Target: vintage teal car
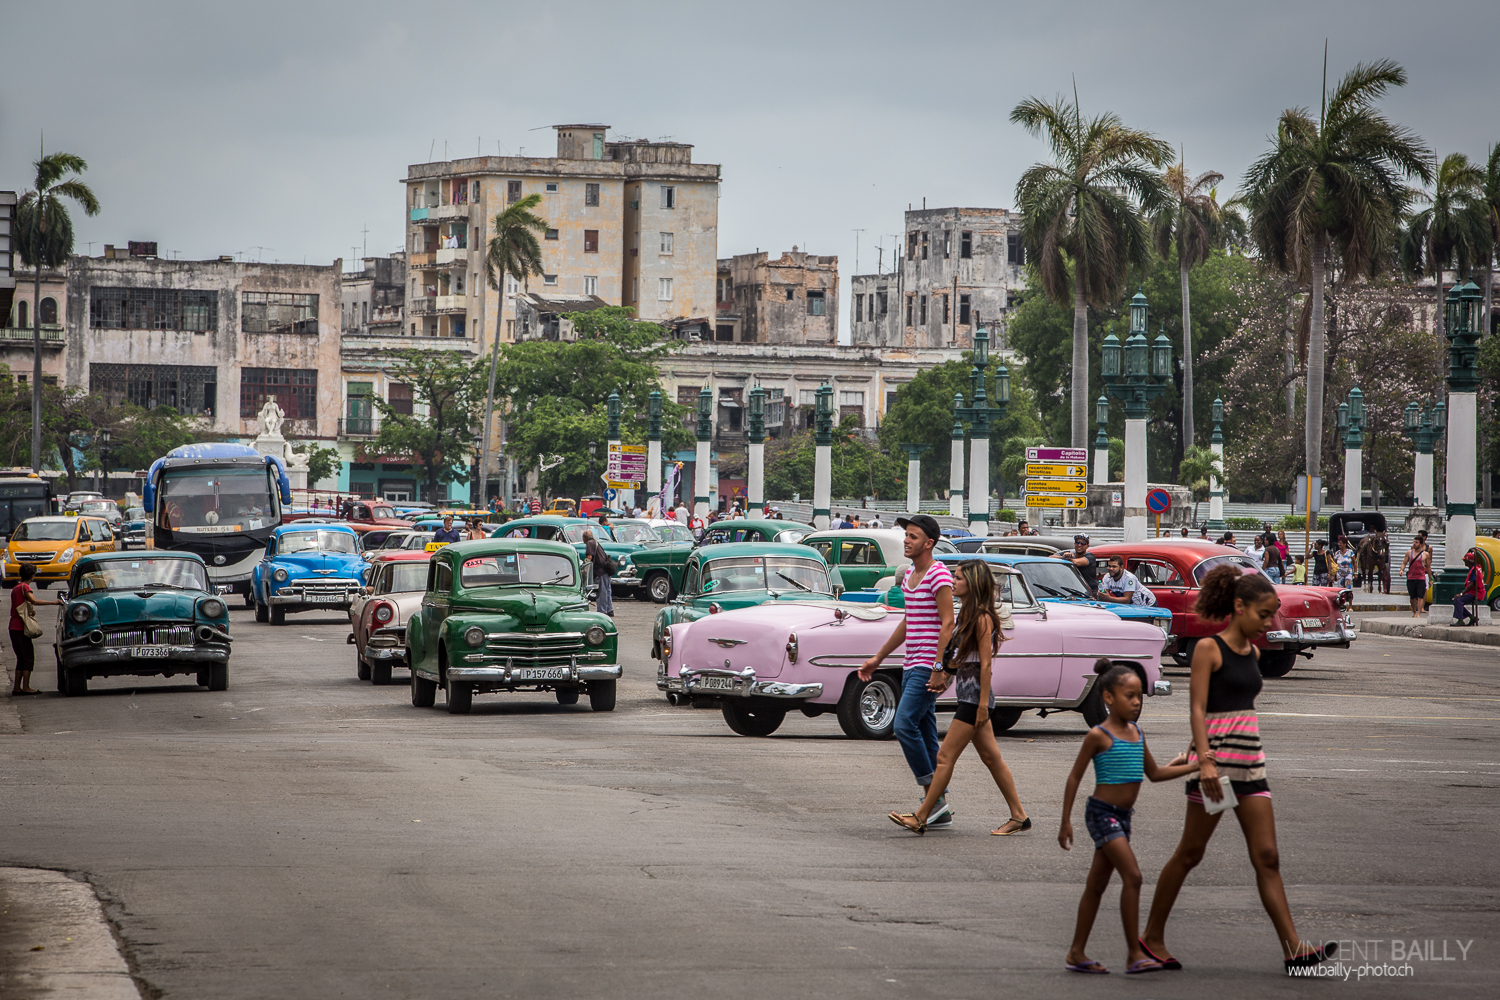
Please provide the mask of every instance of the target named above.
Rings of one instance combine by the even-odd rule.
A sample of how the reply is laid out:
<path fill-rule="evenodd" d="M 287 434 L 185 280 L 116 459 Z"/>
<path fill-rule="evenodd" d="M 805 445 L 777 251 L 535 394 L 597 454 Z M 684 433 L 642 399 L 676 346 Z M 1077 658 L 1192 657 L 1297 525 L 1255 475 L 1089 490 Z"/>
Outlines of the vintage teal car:
<path fill-rule="evenodd" d="M 211 590 L 204 561 L 194 553 L 150 549 L 144 552 L 101 552 L 79 558 L 69 578 L 67 599 L 60 609 L 55 648 L 59 691 L 68 696 L 84 695 L 90 677 L 195 675 L 197 683 L 214 691 L 227 690 L 230 643 L 228 611 L 225 601 Z"/>
<path fill-rule="evenodd" d="M 475 693 L 552 690 L 560 704 L 573 705 L 585 691 L 593 711 L 611 711 L 616 704 L 616 684 L 621 675 L 616 627 L 609 616 L 590 611 L 583 590 L 580 561 L 573 547 L 567 543 L 523 538 L 509 538 L 455 543 L 432 553 L 422 605 L 408 620 L 406 641 L 411 675 L 411 700 L 415 707 L 432 707 L 439 687 L 444 689 L 449 713 L 469 713 Z"/>
<path fill-rule="evenodd" d="M 634 554 L 631 559 L 629 577 L 640 581 L 642 592 L 639 596 L 646 597 L 659 604 L 666 604 L 682 591 L 688 558 L 696 547 L 679 543 L 671 543 Z M 717 522 L 706 529 L 700 547 L 737 543 L 794 543 L 815 530 L 812 526 L 785 520 L 733 519 Z"/>
<path fill-rule="evenodd" d="M 657 613 L 652 635 L 652 659 L 660 659 L 663 635 L 671 625 L 699 620 L 706 615 L 779 601 L 836 601 L 830 568 L 817 552 L 803 544 L 734 542 L 701 547 L 693 551 L 686 560 L 682 592 Z"/>

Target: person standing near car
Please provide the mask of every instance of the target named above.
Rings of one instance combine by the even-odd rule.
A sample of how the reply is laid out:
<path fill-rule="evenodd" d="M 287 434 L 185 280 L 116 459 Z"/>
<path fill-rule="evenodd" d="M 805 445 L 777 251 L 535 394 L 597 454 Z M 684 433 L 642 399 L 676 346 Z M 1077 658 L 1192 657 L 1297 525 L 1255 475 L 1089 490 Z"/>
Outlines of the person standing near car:
<path fill-rule="evenodd" d="M 447 515 L 443 518 L 442 527 L 434 531 L 433 542 L 449 544 L 456 543 L 462 540 L 462 533 L 453 526 L 453 515 Z"/>
<path fill-rule="evenodd" d="M 597 588 L 596 609 L 601 613 L 613 617 L 612 595 L 612 577 L 615 567 L 614 562 L 596 539 L 592 531 L 584 531 L 583 536 L 585 543 L 585 558 L 589 560 L 593 573 L 594 582 Z"/>
<path fill-rule="evenodd" d="M 1330 568 L 1331 560 L 1326 548 L 1326 540 L 1320 539 L 1314 543 L 1314 550 L 1311 560 L 1311 579 L 1312 585 L 1326 587 L 1332 585 Z"/>
<path fill-rule="evenodd" d="M 9 628 L 11 642 L 17 661 L 12 696 L 37 694 L 30 684 L 35 658 L 33 637 L 26 634 L 25 626 L 20 613 L 23 606 L 57 606 L 63 604 L 62 600 L 36 600 L 31 582 L 36 574 L 36 565 L 21 563 L 19 570 L 20 582 L 11 590 L 11 610 Z"/>
<path fill-rule="evenodd" d="M 941 528 L 933 516 L 921 514 L 895 519 L 904 532 L 903 553 L 912 562 L 901 582 L 906 614 L 880 650 L 862 664 L 857 674 L 862 681 L 870 681 L 883 660 L 905 642 L 901 690 L 894 723 L 894 733 L 924 797 L 936 771 L 939 746 L 935 714 L 936 697 L 947 685 L 946 674 L 935 670 L 940 652 L 946 648 L 954 627 L 952 575 L 947 567 L 933 558 L 934 545 L 941 536 Z M 951 828 L 953 818 L 944 794 L 931 808 L 925 826 L 932 829 Z"/>
<path fill-rule="evenodd" d="M 1124 558 L 1119 555 L 1111 555 L 1108 559 L 1106 573 L 1099 583 L 1098 592 L 1099 599 L 1107 602 L 1152 607 L 1157 605 L 1156 599 L 1150 590 L 1141 585 L 1138 578 L 1125 568 Z"/>
<path fill-rule="evenodd" d="M 1427 588 L 1427 562 L 1426 531 L 1419 531 L 1413 540 L 1411 547 L 1403 557 L 1400 571 L 1405 578 L 1413 617 L 1420 618 Z"/>
<path fill-rule="evenodd" d="M 1090 541 L 1088 535 L 1080 533 L 1074 536 L 1075 550 L 1070 553 L 1062 552 L 1056 553 L 1056 557 L 1070 560 L 1078 569 L 1091 595 L 1097 594 L 1098 558 L 1088 551 Z"/>

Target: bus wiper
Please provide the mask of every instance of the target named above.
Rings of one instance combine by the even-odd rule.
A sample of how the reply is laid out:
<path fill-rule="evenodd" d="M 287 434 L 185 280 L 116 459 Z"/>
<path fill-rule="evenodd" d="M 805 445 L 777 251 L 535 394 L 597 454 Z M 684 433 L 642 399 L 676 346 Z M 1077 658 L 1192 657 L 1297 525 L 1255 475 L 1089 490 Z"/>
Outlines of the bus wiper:
<path fill-rule="evenodd" d="M 774 571 L 776 575 L 804 592 L 812 593 L 811 588 L 801 583 L 795 579 L 779 571 Z"/>

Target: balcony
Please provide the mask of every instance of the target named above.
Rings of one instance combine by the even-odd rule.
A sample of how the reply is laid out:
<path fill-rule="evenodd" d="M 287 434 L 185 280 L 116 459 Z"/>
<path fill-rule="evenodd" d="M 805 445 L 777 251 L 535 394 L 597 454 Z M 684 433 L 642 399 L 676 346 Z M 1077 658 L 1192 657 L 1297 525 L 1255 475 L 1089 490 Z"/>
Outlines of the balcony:
<path fill-rule="evenodd" d="M 435 253 L 430 251 L 423 253 L 412 253 L 409 255 L 408 264 L 410 268 L 424 268 L 434 266 L 434 262 Z"/>
<path fill-rule="evenodd" d="M 435 311 L 435 306 L 438 296 L 420 296 L 409 299 L 407 304 L 409 314 L 413 316 L 432 315 Z"/>
<path fill-rule="evenodd" d="M 425 217 L 429 222 L 456 219 L 468 219 L 470 205 L 466 204 L 451 204 L 431 207 L 425 210 Z"/>
<path fill-rule="evenodd" d="M 372 437 L 376 434 L 375 417 L 347 417 L 339 419 L 337 432 L 339 437 Z"/>
<path fill-rule="evenodd" d="M 414 223 L 427 220 L 429 216 L 429 209 L 425 208 L 414 208 L 410 210 L 410 221 Z"/>
<path fill-rule="evenodd" d="M 468 262 L 468 248 L 447 248 L 435 250 L 435 264 L 444 265 Z"/>
<path fill-rule="evenodd" d="M 467 312 L 467 295 L 440 295 L 435 298 L 435 310 L 440 313 L 457 312 Z"/>
<path fill-rule="evenodd" d="M 44 347 L 61 348 L 65 346 L 65 334 L 61 325 L 51 325 L 43 324 L 40 328 L 40 339 Z M 7 343 L 23 342 L 29 345 L 33 340 L 33 329 L 29 326 L 24 328 L 0 327 L 0 342 Z"/>

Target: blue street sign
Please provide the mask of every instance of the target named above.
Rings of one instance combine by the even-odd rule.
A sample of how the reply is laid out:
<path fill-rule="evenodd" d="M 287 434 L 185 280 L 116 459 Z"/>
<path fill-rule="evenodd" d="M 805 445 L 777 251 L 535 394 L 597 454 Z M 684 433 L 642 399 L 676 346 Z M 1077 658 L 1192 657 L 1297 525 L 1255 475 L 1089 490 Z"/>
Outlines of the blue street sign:
<path fill-rule="evenodd" d="M 1159 488 L 1150 490 L 1146 497 L 1146 504 L 1149 511 L 1159 514 L 1167 512 L 1171 506 L 1171 496 L 1167 491 Z"/>

